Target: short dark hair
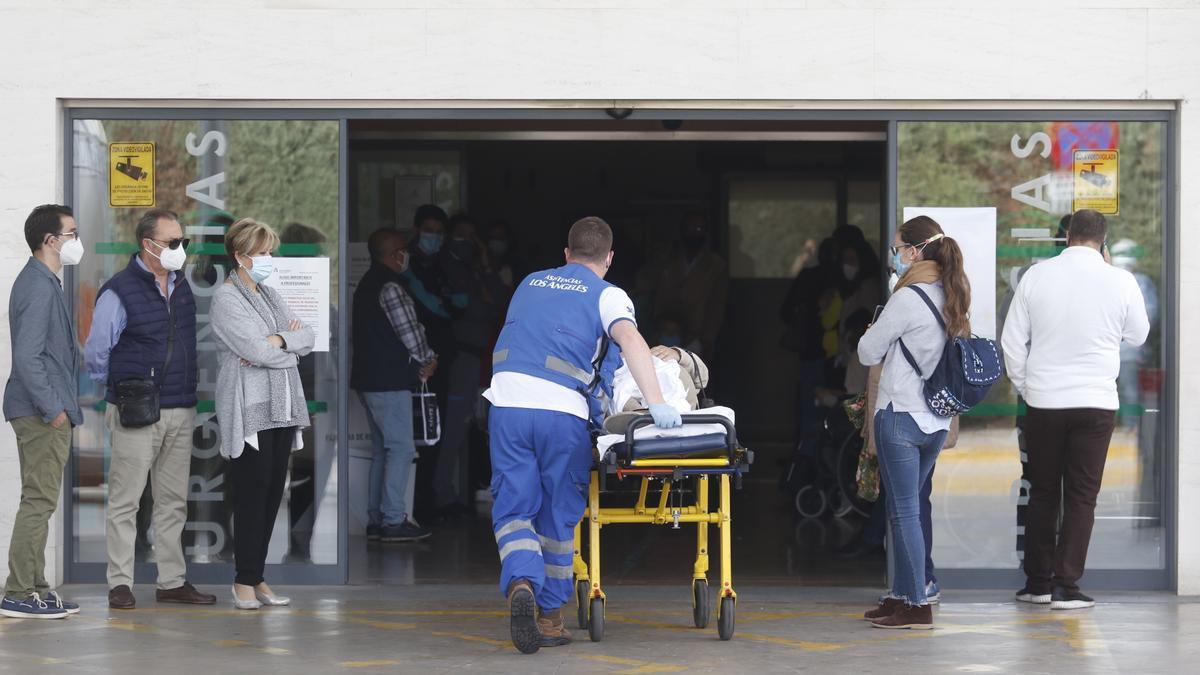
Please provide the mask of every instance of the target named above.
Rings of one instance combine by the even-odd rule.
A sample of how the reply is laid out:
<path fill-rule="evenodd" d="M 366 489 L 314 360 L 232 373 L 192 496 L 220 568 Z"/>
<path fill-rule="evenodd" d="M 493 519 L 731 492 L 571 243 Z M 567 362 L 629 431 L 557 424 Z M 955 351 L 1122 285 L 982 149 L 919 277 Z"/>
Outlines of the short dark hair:
<path fill-rule="evenodd" d="M 598 263 L 603 262 L 612 249 L 613 235 L 611 227 L 601 218 L 592 216 L 583 218 L 574 223 L 570 229 L 568 236 L 568 248 L 572 258 L 585 262 Z"/>
<path fill-rule="evenodd" d="M 478 226 L 477 221 L 466 212 L 459 212 L 450 218 L 447 227 L 448 234 L 452 236 L 457 228 L 461 225 L 469 225 L 475 229 L 478 235 Z"/>
<path fill-rule="evenodd" d="M 448 218 L 446 212 L 441 208 L 434 204 L 425 204 L 418 207 L 414 213 L 413 220 L 413 226 L 419 228 L 424 221 L 429 220 L 437 220 L 445 227 L 448 223 Z"/>
<path fill-rule="evenodd" d="M 159 221 L 164 219 L 178 222 L 178 216 L 175 212 L 165 209 L 154 208 L 147 211 L 139 218 L 135 228 L 135 237 L 140 250 L 143 239 L 152 238 L 156 230 Z"/>
<path fill-rule="evenodd" d="M 1073 243 L 1086 242 L 1101 244 L 1107 239 L 1107 225 L 1105 217 L 1097 211 L 1085 208 L 1074 213 L 1071 217 L 1068 229 L 1069 238 Z"/>
<path fill-rule="evenodd" d="M 378 228 L 369 236 L 367 245 L 370 257 L 373 262 L 379 262 L 383 257 L 406 247 L 407 243 L 407 238 L 402 232 L 394 228 Z"/>
<path fill-rule="evenodd" d="M 25 221 L 24 231 L 26 241 L 32 252 L 37 252 L 43 245 L 47 236 L 60 234 L 62 229 L 62 218 L 67 217 L 73 217 L 73 210 L 68 206 L 56 204 L 46 204 L 35 207 Z"/>

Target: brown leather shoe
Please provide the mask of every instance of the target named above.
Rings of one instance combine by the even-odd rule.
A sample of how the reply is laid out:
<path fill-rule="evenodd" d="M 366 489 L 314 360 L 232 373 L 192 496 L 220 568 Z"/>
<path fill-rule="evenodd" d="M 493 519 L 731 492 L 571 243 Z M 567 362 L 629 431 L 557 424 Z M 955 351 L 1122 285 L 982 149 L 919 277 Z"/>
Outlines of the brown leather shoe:
<path fill-rule="evenodd" d="M 156 598 L 157 602 L 202 605 L 212 605 L 216 603 L 216 596 L 199 592 L 193 585 L 185 581 L 181 586 L 173 589 L 156 589 Z"/>
<path fill-rule="evenodd" d="M 933 629 L 932 606 L 928 604 L 919 606 L 905 605 L 889 616 L 876 619 L 872 621 L 872 626 L 877 628 L 892 629 L 902 629 L 929 630 Z"/>
<path fill-rule="evenodd" d="M 537 608 L 532 587 L 526 579 L 518 579 L 511 583 L 508 590 L 508 601 L 510 616 L 510 633 L 513 644 L 521 652 L 525 654 L 536 653 L 541 645 L 541 635 L 538 628 L 537 615 Z"/>
<path fill-rule="evenodd" d="M 906 605 L 903 600 L 896 598 L 886 597 L 880 603 L 877 608 L 868 611 L 863 615 L 864 620 L 870 621 L 890 616 L 898 609 Z"/>
<path fill-rule="evenodd" d="M 136 599 L 128 585 L 120 585 L 109 590 L 108 597 L 109 607 L 113 609 L 133 609 L 136 605 Z"/>
<path fill-rule="evenodd" d="M 561 608 L 551 611 L 541 611 L 537 621 L 539 631 L 541 635 L 541 647 L 552 647 L 568 645 L 571 641 L 571 636 L 565 627 Z"/>

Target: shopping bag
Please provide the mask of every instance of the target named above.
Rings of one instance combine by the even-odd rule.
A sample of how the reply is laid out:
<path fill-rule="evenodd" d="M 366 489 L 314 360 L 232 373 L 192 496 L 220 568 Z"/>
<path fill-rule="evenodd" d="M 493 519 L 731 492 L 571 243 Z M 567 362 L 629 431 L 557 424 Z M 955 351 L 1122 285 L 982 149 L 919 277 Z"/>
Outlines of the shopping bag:
<path fill-rule="evenodd" d="M 422 383 L 421 389 L 413 394 L 413 424 L 415 445 L 419 447 L 425 447 L 437 444 L 440 440 L 441 429 L 440 422 L 440 415 L 437 403 L 437 397 L 435 393 L 429 391 L 427 383 Z"/>

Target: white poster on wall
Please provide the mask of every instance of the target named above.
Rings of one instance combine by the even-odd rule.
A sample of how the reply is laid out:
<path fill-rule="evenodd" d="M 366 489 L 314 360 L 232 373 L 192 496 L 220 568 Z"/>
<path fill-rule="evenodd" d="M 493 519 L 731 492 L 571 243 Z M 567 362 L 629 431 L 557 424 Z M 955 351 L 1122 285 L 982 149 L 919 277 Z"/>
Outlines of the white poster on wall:
<path fill-rule="evenodd" d="M 947 235 L 955 239 L 963 250 L 965 270 L 971 285 L 971 327 L 976 335 L 996 340 L 996 240 L 997 216 L 995 207 L 946 208 L 934 207 L 904 207 L 902 216 L 905 221 L 921 215 L 928 216 L 939 223 Z"/>
<path fill-rule="evenodd" d="M 312 327 L 316 335 L 314 352 L 328 352 L 330 348 L 330 266 L 328 257 L 273 257 L 274 272 L 264 283 L 277 291 L 290 308 L 305 325 Z"/>

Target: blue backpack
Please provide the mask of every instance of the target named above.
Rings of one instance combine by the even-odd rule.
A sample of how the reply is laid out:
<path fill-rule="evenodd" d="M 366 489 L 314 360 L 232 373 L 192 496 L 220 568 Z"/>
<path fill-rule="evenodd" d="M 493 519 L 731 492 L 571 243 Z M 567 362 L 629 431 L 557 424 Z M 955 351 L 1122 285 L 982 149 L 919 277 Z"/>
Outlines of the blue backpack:
<path fill-rule="evenodd" d="M 983 400 L 992 386 L 1003 374 L 1003 362 L 995 342 L 989 339 L 972 336 L 968 338 L 956 337 L 948 340 L 941 358 L 933 372 L 927 377 L 921 370 L 901 338 L 900 347 L 905 358 L 924 382 L 924 393 L 928 407 L 937 415 L 943 417 L 954 417 L 969 410 Z M 933 313 L 944 333 L 946 326 L 941 313 L 925 292 L 915 285 L 909 287 L 921 297 Z"/>

